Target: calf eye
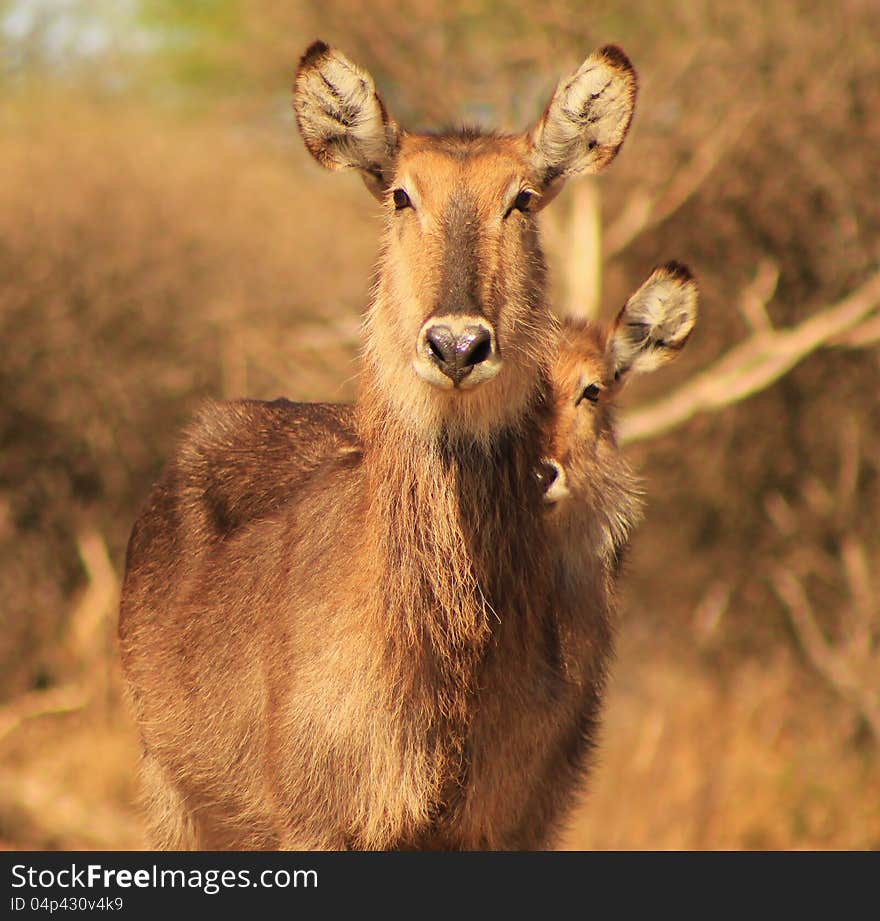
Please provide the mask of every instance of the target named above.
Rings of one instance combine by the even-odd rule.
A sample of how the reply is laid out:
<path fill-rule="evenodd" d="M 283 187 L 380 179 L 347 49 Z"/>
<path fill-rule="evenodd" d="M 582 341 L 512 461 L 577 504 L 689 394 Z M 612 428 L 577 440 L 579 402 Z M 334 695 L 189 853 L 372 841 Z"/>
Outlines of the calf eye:
<path fill-rule="evenodd" d="M 601 391 L 600 385 L 593 383 L 584 388 L 584 389 L 578 398 L 575 405 L 579 405 L 581 401 L 585 399 L 594 404 L 598 402 Z"/>
<path fill-rule="evenodd" d="M 513 210 L 517 210 L 523 213 L 527 213 L 532 205 L 536 194 L 528 190 L 521 190 L 518 194 L 513 202 L 508 209 L 504 216 L 505 218 L 509 216 Z"/>
<path fill-rule="evenodd" d="M 393 198 L 395 209 L 399 211 L 412 206 L 410 198 L 405 190 L 401 188 L 398 188 L 393 191 Z"/>
<path fill-rule="evenodd" d="M 534 198 L 534 193 L 527 190 L 521 190 L 517 196 L 513 204 L 513 208 L 522 212 L 527 212 Z"/>

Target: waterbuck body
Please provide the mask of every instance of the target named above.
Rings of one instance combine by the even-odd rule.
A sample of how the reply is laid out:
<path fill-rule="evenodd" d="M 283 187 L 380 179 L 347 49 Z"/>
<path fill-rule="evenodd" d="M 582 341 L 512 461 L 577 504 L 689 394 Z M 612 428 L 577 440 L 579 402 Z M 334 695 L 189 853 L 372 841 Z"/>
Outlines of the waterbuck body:
<path fill-rule="evenodd" d="M 154 843 L 164 847 L 241 848 L 530 848 L 548 846 L 578 783 L 593 736 L 609 643 L 610 596 L 587 565 L 577 613 L 558 603 L 551 539 L 536 471 L 548 452 L 554 403 L 549 382 L 558 331 L 546 304 L 544 268 L 534 216 L 570 174 L 598 170 L 612 160 L 628 128 L 635 92 L 634 74 L 622 52 L 603 48 L 558 88 L 536 129 L 522 136 L 410 135 L 390 119 L 368 76 L 333 49 L 317 42 L 301 60 L 294 97 L 298 121 L 309 150 L 328 168 L 357 168 L 388 211 L 376 289 L 366 318 L 361 386 L 353 416 L 331 405 L 245 402 L 215 405 L 189 430 L 136 523 L 129 544 L 119 626 L 123 666 L 141 733 Z"/>

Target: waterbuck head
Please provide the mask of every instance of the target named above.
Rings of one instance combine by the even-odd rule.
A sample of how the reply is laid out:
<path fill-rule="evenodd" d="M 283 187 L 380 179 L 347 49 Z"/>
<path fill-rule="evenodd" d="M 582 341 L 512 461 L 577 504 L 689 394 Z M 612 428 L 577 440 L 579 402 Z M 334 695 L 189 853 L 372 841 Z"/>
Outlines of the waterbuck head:
<path fill-rule="evenodd" d="M 557 411 L 552 438 L 552 455 L 546 459 L 541 472 L 546 501 L 553 515 L 582 525 L 587 515 L 594 527 L 590 539 L 597 542 L 605 551 L 616 552 L 637 520 L 639 509 L 637 484 L 617 445 L 614 421 L 614 400 L 634 374 L 652 371 L 675 359 L 690 337 L 697 318 L 698 290 L 688 268 L 672 261 L 654 270 L 648 280 L 630 297 L 608 330 L 591 322 L 567 320 L 562 327 L 553 380 Z"/>
<path fill-rule="evenodd" d="M 465 130 L 442 134 L 408 133 L 396 123 L 377 94 L 371 77 L 336 50 L 316 41 L 303 56 L 296 76 L 294 105 L 300 131 L 311 154 L 331 170 L 356 169 L 385 209 L 386 227 L 375 292 L 368 318 L 365 347 L 367 368 L 379 393 L 419 430 L 434 431 L 442 428 L 483 435 L 514 423 L 530 404 L 555 355 L 556 328 L 545 302 L 545 268 L 534 215 L 553 199 L 569 176 L 599 172 L 613 160 L 629 128 L 636 95 L 636 75 L 625 55 L 613 46 L 598 51 L 558 87 L 535 128 L 518 135 L 497 135 Z"/>

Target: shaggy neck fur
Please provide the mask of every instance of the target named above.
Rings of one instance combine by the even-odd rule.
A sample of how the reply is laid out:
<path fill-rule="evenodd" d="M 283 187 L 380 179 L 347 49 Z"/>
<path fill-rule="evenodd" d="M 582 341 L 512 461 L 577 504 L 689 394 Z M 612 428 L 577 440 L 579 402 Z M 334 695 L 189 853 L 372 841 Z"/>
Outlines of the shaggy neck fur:
<path fill-rule="evenodd" d="M 490 439 L 454 434 L 442 427 L 430 441 L 407 425 L 375 389 L 366 385 L 359 399 L 357 425 L 364 448 L 364 461 L 370 498 L 369 527 L 379 538 L 383 590 L 388 606 L 387 629 L 411 644 L 426 644 L 439 658 L 453 665 L 463 653 L 481 647 L 491 631 L 491 623 L 503 609 L 518 609 L 511 604 L 535 562 L 545 554 L 541 490 L 534 473 L 544 449 L 543 433 L 549 412 L 546 377 L 540 375 L 528 405 L 515 426 L 497 430 Z"/>
<path fill-rule="evenodd" d="M 565 459 L 564 464 L 569 472 L 570 497 L 551 513 L 551 517 L 562 538 L 560 542 L 563 554 L 570 553 L 575 565 L 585 566 L 587 560 L 599 566 L 604 576 L 613 582 L 616 578 L 621 558 L 643 513 L 642 483 L 617 448 L 613 420 L 609 419 L 607 432 L 592 446 L 576 450 Z"/>
<path fill-rule="evenodd" d="M 513 634 L 524 646 L 548 594 L 542 582 L 549 572 L 540 487 L 533 473 L 544 449 L 542 435 L 549 409 L 546 378 L 536 381 L 532 402 L 515 429 L 499 430 L 488 444 L 481 439 L 452 438 L 442 429 L 430 443 L 409 428 L 375 389 L 365 385 L 358 404 L 358 429 L 364 445 L 364 464 L 370 501 L 365 528 L 376 537 L 375 603 L 370 606 L 377 634 L 385 636 L 385 668 L 396 675 L 388 702 L 405 735 L 403 748 L 423 752 L 426 789 L 432 789 L 434 816 L 446 810 L 466 781 L 468 733 L 492 647 Z"/>

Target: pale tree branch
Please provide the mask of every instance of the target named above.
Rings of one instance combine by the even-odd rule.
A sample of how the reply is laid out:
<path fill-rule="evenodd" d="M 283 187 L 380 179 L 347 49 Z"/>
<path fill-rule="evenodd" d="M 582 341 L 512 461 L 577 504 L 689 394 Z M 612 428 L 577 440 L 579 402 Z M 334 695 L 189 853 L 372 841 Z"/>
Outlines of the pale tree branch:
<path fill-rule="evenodd" d="M 867 551 L 851 524 L 859 513 L 856 490 L 861 457 L 857 429 L 852 418 L 844 421 L 841 431 L 839 470 L 835 490 L 826 486 L 815 476 L 805 480 L 801 488 L 802 507 L 811 519 L 819 523 L 824 534 L 830 528 L 839 534 L 835 552 L 823 549 L 824 542 L 818 541 L 811 554 L 798 553 L 798 546 L 809 531 L 809 520 L 800 517 L 793 507 L 778 494 L 771 495 L 765 503 L 767 513 L 791 547 L 787 562 L 772 567 L 769 580 L 785 608 L 798 641 L 815 669 L 839 695 L 860 712 L 880 745 L 880 601 L 876 592 Z M 803 580 L 806 574 L 819 575 L 821 580 L 833 584 L 843 576 L 847 592 L 838 598 L 832 594 L 834 608 L 828 612 L 835 624 L 830 638 L 820 626 Z"/>
<path fill-rule="evenodd" d="M 119 595 L 119 582 L 111 561 L 105 540 L 98 531 L 88 530 L 77 536 L 77 547 L 82 564 L 87 576 L 88 586 L 71 614 L 68 631 L 69 645 L 82 662 L 89 662 L 100 657 L 104 650 L 103 642 L 105 635 L 102 629 L 116 608 Z"/>
<path fill-rule="evenodd" d="M 863 543 L 851 535 L 847 535 L 843 540 L 841 550 L 841 558 L 852 600 L 850 615 L 847 621 L 847 641 L 856 656 L 864 658 L 870 654 L 873 641 L 873 628 L 880 625 L 873 624 L 875 600 L 866 551 Z"/>
<path fill-rule="evenodd" d="M 849 413 L 844 419 L 841 427 L 839 453 L 840 457 L 837 485 L 837 492 L 839 507 L 843 511 L 851 511 L 855 504 L 861 465 L 861 435 L 860 426 L 855 414 Z"/>
<path fill-rule="evenodd" d="M 880 305 L 880 271 L 853 292 L 835 304 L 822 310 L 795 326 L 787 329 L 769 329 L 755 332 L 708 368 L 695 376 L 666 399 L 630 412 L 621 421 L 620 442 L 626 444 L 658 436 L 684 423 L 699 413 L 716 411 L 747 398 L 765 389 L 813 352 L 853 329 Z"/>
<path fill-rule="evenodd" d="M 865 348 L 880 344 L 880 315 L 868 319 L 846 332 L 832 338 L 829 344 L 855 348 Z"/>
<path fill-rule="evenodd" d="M 816 185 L 827 193 L 834 203 L 836 216 L 835 237 L 861 260 L 868 259 L 868 254 L 864 244 L 853 191 L 846 177 L 828 160 L 809 133 L 789 132 L 784 148 L 790 156 L 799 160 L 806 174 L 810 176 Z"/>
<path fill-rule="evenodd" d="M 814 667 L 843 698 L 858 709 L 869 725 L 876 740 L 880 744 L 880 694 L 859 673 L 853 664 L 855 656 L 837 648 L 828 641 L 817 623 L 812 606 L 800 579 L 789 569 L 779 567 L 771 575 L 773 586 L 784 605 L 799 641 Z"/>
<path fill-rule="evenodd" d="M 44 691 L 35 691 L 22 695 L 0 708 L 0 741 L 30 720 L 45 716 L 65 714 L 83 709 L 91 697 L 90 692 L 79 684 L 74 683 Z"/>
<path fill-rule="evenodd" d="M 773 324 L 767 311 L 767 306 L 774 296 L 777 287 L 779 276 L 778 266 L 773 260 L 765 259 L 759 265 L 754 278 L 750 284 L 746 286 L 740 296 L 737 306 L 751 332 L 760 333 L 772 331 Z"/>
<path fill-rule="evenodd" d="M 74 847 L 87 847 L 99 849 L 111 849 L 119 846 L 119 842 L 130 842 L 132 846 L 142 846 L 142 834 L 139 823 L 123 811 L 105 803 L 85 799 L 73 792 L 69 784 L 59 783 L 51 778 L 0 767 L 0 807 L 24 812 L 31 824 L 45 836 L 71 842 Z"/>
<path fill-rule="evenodd" d="M 563 314 L 574 318 L 593 319 L 599 314 L 602 285 L 602 232 L 600 187 L 594 178 L 589 177 L 577 182 L 571 191 L 567 220 L 563 225 L 564 264 L 565 268 Z"/>
<path fill-rule="evenodd" d="M 665 220 L 682 207 L 700 188 L 721 161 L 735 145 L 759 110 L 759 106 L 750 106 L 737 111 L 726 113 L 724 120 L 707 133 L 705 142 L 698 146 L 690 161 L 678 170 L 666 186 L 659 193 L 642 188 L 635 190 L 619 216 L 609 227 L 605 235 L 604 258 L 609 259 L 621 252 L 641 233 Z"/>
<path fill-rule="evenodd" d="M 77 549 L 89 583 L 71 613 L 67 633 L 67 644 L 76 656 L 87 678 L 45 690 L 28 692 L 0 707 L 0 741 L 29 721 L 46 716 L 60 715 L 82 710 L 95 698 L 101 672 L 94 667 L 105 658 L 106 627 L 117 606 L 119 593 L 119 583 L 103 536 L 97 531 L 87 530 L 77 536 Z"/>

